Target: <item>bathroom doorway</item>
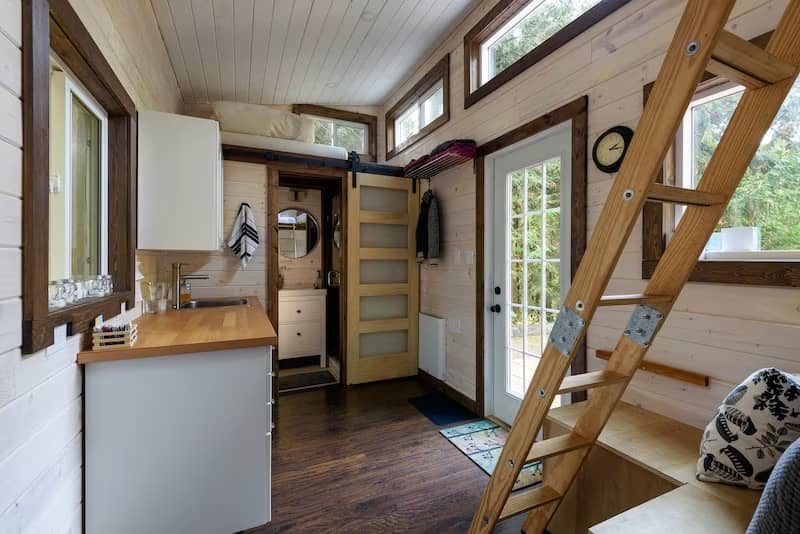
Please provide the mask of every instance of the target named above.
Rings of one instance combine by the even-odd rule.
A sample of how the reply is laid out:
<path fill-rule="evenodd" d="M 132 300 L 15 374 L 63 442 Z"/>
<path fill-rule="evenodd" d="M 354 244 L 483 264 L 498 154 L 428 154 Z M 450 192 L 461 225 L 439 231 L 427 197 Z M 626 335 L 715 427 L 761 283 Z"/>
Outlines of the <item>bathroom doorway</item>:
<path fill-rule="evenodd" d="M 278 381 L 280 394 L 317 388 L 336 386 L 342 383 L 344 342 L 343 335 L 345 306 L 343 288 L 345 264 L 345 233 L 343 229 L 344 197 L 343 176 L 324 176 L 282 170 L 277 173 L 277 184 L 272 185 L 269 220 L 276 230 L 275 245 L 269 252 L 278 258 L 272 262 L 277 268 L 274 286 L 277 317 L 273 318 L 278 327 L 279 342 L 278 359 Z"/>

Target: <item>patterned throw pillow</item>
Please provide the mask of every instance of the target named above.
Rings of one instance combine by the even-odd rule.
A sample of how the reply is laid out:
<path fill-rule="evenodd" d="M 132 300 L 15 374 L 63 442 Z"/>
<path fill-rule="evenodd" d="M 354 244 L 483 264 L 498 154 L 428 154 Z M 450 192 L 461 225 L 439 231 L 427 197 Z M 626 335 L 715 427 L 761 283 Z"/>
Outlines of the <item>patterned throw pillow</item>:
<path fill-rule="evenodd" d="M 704 432 L 697 468 L 697 479 L 708 482 L 716 482 L 758 489 L 763 488 L 779 457 L 800 434 L 800 382 L 794 377 L 775 368 L 759 369 L 728 394 Z"/>

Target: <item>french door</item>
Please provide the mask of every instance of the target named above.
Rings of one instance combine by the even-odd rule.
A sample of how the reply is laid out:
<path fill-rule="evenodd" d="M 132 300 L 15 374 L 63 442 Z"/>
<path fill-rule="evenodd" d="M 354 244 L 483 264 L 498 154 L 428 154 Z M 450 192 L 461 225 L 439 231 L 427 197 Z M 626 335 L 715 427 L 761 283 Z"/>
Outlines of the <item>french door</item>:
<path fill-rule="evenodd" d="M 492 157 L 487 160 L 487 174 L 490 178 L 492 218 L 488 237 L 492 252 L 490 281 L 492 285 L 491 309 L 493 385 L 493 411 L 495 416 L 509 424 L 513 421 L 542 355 L 570 281 L 571 153 L 570 122 L 557 126 Z"/>
<path fill-rule="evenodd" d="M 347 280 L 347 384 L 354 384 L 416 375 L 418 371 L 418 328 L 419 272 L 415 254 L 415 231 L 419 207 L 418 193 L 412 190 L 412 180 L 403 178 L 357 173 L 357 188 L 348 190 L 347 205 L 348 256 L 346 272 Z"/>

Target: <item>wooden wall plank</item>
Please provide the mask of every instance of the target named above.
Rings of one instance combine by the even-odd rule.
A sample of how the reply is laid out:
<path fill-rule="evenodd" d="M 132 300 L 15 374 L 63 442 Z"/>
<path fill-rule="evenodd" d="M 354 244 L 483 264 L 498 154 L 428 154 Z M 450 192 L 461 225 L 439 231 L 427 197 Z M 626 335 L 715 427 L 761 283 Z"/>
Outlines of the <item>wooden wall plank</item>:
<path fill-rule="evenodd" d="M 6 35 L 0 33 L 0 84 L 11 93 L 16 96 L 21 96 L 21 51 L 17 44 L 13 43 Z"/>
<path fill-rule="evenodd" d="M 0 31 L 12 41 L 17 47 L 21 47 L 22 40 L 21 13 L 21 0 L 0 0 Z"/>
<path fill-rule="evenodd" d="M 0 170 L 0 192 L 8 194 L 17 197 L 21 196 L 22 188 L 22 152 L 20 148 L 0 140 L 0 161 L 4 162 Z"/>
<path fill-rule="evenodd" d="M 450 122 L 388 163 L 400 165 L 427 152 L 447 139 L 469 137 L 481 144 L 583 94 L 589 95 L 589 147 L 600 133 L 613 125 L 624 124 L 635 128 L 642 110 L 642 85 L 654 80 L 684 4 L 681 0 L 634 0 L 553 54 L 466 111 L 453 105 Z M 795 370 L 800 362 L 800 355 L 791 349 L 800 343 L 800 311 L 797 306 L 797 294 L 793 289 L 732 286 L 690 283 L 677 301 L 673 314 L 649 355 L 661 363 L 703 372 L 711 377 L 711 385 L 704 393 L 692 390 L 697 386 L 673 387 L 668 380 L 632 383 L 630 398 L 698 426 L 717 405 L 726 388 L 732 387 L 758 366 L 773 364 Z M 460 310 L 475 303 L 474 292 L 466 295 L 464 281 L 456 272 L 464 266 L 455 264 L 454 250 L 475 247 L 476 235 L 462 226 L 460 212 L 444 212 L 445 257 L 436 273 L 422 268 L 421 309 L 444 317 L 464 320 Z M 444 53 L 451 53 L 451 76 L 458 80 L 463 74 L 463 36 L 496 2 L 485 0 L 456 27 L 384 104 L 388 110 Z M 784 0 L 739 0 L 726 29 L 747 39 L 773 29 L 788 1 Z M 641 280 L 642 230 L 639 221 L 625 249 L 607 292 L 615 294 L 640 293 L 645 285 Z M 591 236 L 615 175 L 601 173 L 590 162 L 587 175 L 587 229 Z M 628 310 L 601 310 L 597 316 L 598 327 L 590 327 L 589 349 L 606 349 L 613 333 L 615 340 L 628 318 Z M 448 361 L 448 372 L 466 384 L 474 381 L 476 366 L 465 359 Z M 434 188 L 461 209 L 476 202 L 475 192 L 465 190 L 466 199 L 457 199 L 446 191 L 450 180 L 441 175 L 434 178 Z M 476 174 L 469 169 L 451 182 L 462 187 L 472 187 Z M 451 97 L 455 103 L 464 98 L 461 84 L 452 84 Z M 601 363 L 590 356 L 590 367 Z M 691 403 L 682 397 L 688 388 Z"/>

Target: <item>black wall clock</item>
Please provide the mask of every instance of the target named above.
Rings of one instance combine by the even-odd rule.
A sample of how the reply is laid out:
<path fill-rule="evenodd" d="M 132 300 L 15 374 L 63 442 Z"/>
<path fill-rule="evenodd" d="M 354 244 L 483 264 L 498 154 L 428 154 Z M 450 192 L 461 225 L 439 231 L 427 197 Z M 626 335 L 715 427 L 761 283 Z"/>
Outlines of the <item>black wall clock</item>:
<path fill-rule="evenodd" d="M 593 146 L 592 155 L 593 160 L 598 169 L 607 173 L 613 173 L 618 171 L 629 146 L 634 132 L 629 128 L 625 126 L 614 126 L 601 134 L 597 139 Z"/>

